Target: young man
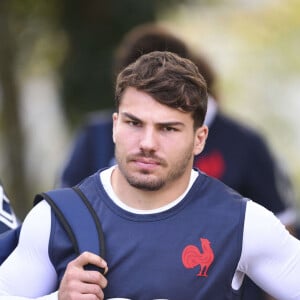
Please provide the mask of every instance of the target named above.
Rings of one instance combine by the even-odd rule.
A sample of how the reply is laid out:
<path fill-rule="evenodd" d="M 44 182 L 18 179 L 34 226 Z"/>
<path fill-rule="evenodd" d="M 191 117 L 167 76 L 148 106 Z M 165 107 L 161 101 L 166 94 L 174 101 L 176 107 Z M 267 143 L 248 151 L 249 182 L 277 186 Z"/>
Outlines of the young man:
<path fill-rule="evenodd" d="M 19 243 L 16 249 L 0 268 L 0 299 L 24 299 L 32 298 L 68 300 L 117 298 L 140 299 L 239 299 L 240 289 L 245 273 L 270 294 L 278 299 L 300 299 L 300 242 L 291 235 L 271 212 L 250 200 L 245 199 L 221 182 L 193 169 L 194 156 L 202 152 L 208 133 L 208 128 L 203 124 L 207 105 L 206 85 L 196 66 L 188 60 L 168 52 L 153 52 L 143 56 L 122 71 L 117 79 L 116 92 L 117 111 L 113 116 L 113 136 L 117 165 L 100 171 L 78 184 L 96 210 L 104 230 L 107 254 L 105 260 L 94 254 L 86 252 L 76 258 L 71 250 L 70 243 L 58 223 L 52 218 L 50 208 L 44 201 L 31 210 L 24 222 Z M 84 269 L 85 264 L 93 264 L 107 269 L 106 275 Z"/>

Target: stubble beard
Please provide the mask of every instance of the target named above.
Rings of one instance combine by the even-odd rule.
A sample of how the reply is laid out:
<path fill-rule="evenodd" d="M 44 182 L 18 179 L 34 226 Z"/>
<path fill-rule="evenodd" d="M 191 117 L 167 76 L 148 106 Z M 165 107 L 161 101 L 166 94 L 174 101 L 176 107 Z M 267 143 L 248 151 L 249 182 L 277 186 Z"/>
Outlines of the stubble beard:
<path fill-rule="evenodd" d="M 141 171 L 137 174 L 133 174 L 129 169 L 127 165 L 131 159 L 129 158 L 122 158 L 117 148 L 115 148 L 115 155 L 118 166 L 120 171 L 127 181 L 131 186 L 144 191 L 158 191 L 166 185 L 175 181 L 181 177 L 185 172 L 188 166 L 193 155 L 192 152 L 192 145 L 180 156 L 181 159 L 174 163 L 166 174 L 159 177 L 152 174 L 148 171 Z M 168 166 L 167 162 L 161 161 L 161 168 L 167 168 Z M 138 157 L 153 157 L 150 155 L 146 155 L 141 153 L 135 156 Z"/>

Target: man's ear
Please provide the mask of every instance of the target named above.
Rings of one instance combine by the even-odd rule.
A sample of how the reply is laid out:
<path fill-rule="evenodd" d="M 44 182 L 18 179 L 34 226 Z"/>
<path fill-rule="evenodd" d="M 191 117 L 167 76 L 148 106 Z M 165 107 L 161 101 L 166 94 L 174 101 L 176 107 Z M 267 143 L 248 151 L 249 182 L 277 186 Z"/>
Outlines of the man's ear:
<path fill-rule="evenodd" d="M 196 130 L 195 134 L 194 151 L 194 155 L 198 155 L 199 154 L 203 151 L 206 141 L 208 134 L 208 127 L 205 125 L 203 125 Z"/>
<path fill-rule="evenodd" d="M 115 144 L 115 136 L 116 126 L 118 118 L 118 114 L 116 111 L 115 114 L 114 112 L 112 116 L 113 122 L 113 126 L 112 135 L 113 141 Z"/>

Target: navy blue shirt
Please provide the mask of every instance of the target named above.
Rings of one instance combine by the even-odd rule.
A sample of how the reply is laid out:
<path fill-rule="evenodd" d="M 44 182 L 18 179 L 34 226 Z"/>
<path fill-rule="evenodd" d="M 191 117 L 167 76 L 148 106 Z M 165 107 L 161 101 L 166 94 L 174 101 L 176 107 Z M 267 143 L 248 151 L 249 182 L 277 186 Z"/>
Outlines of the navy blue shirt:
<path fill-rule="evenodd" d="M 292 194 L 292 188 L 290 180 L 281 167 L 274 158 L 265 141 L 261 135 L 249 128 L 217 112 L 214 120 L 209 129 L 209 135 L 204 149 L 202 153 L 195 157 L 195 166 L 209 175 L 219 179 L 237 191 L 244 196 L 249 198 L 262 205 L 276 214 L 284 211 L 293 200 L 287 199 L 288 195 Z"/>

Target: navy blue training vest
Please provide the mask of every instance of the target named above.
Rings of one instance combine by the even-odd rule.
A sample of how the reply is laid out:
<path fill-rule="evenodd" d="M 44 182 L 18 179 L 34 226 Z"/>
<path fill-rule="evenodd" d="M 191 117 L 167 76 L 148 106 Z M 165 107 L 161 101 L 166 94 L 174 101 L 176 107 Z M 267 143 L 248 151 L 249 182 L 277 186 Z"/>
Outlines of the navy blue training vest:
<path fill-rule="evenodd" d="M 120 297 L 136 300 L 167 299 L 177 300 L 190 299 L 216 299 L 220 300 L 239 299 L 240 291 L 232 291 L 231 282 L 239 261 L 241 253 L 246 202 L 241 196 L 219 181 L 200 173 L 192 187 L 183 200 L 174 207 L 161 213 L 141 215 L 130 213 L 115 205 L 106 193 L 101 183 L 98 172 L 79 183 L 79 186 L 96 211 L 101 221 L 106 243 L 106 258 L 109 269 L 107 276 L 108 285 L 104 292 L 106 298 Z M 49 249 L 50 258 L 57 271 L 60 281 L 63 275 L 67 263 L 76 257 L 68 237 L 53 217 Z"/>

